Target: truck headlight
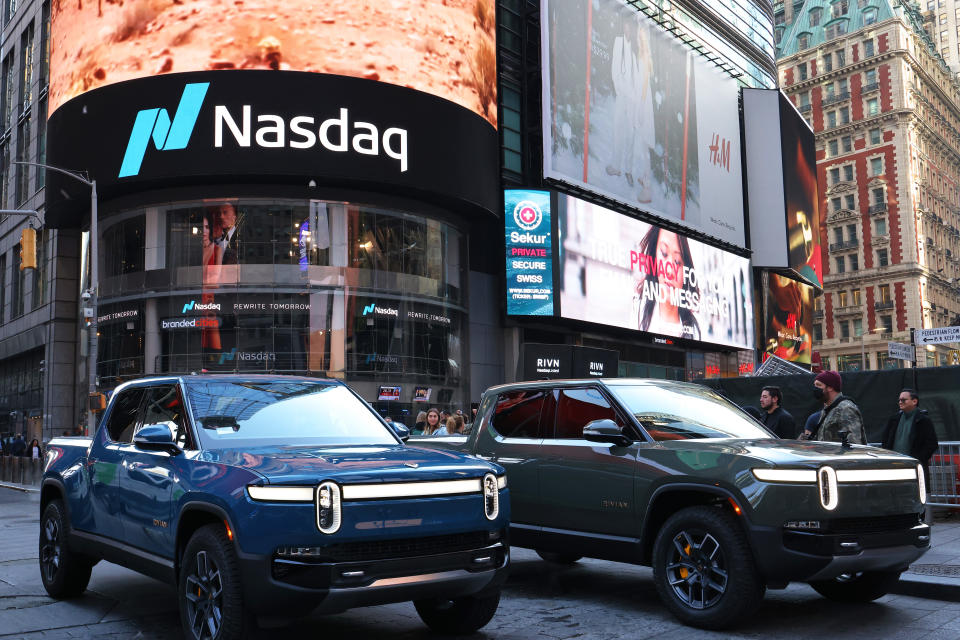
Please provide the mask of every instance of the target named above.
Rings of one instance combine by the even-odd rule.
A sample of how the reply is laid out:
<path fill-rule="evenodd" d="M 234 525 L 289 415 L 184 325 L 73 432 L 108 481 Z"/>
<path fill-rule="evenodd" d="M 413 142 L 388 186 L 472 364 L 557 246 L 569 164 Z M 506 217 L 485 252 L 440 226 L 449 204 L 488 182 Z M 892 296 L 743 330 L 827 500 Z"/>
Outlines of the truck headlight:
<path fill-rule="evenodd" d="M 837 507 L 839 499 L 838 493 L 837 478 L 835 470 L 829 466 L 824 466 L 819 469 L 817 473 L 819 494 L 821 504 L 826 510 L 831 511 Z"/>
<path fill-rule="evenodd" d="M 341 525 L 341 489 L 335 482 L 325 481 L 318 486 L 316 492 L 316 501 L 317 523 L 318 529 L 325 534 L 332 534 L 338 531 Z"/>
<path fill-rule="evenodd" d="M 492 474 L 486 474 L 482 480 L 485 515 L 488 520 L 495 520 L 499 514 L 499 486 L 498 478 Z"/>
<path fill-rule="evenodd" d="M 925 479 L 922 466 L 918 464 L 917 468 L 917 472 L 919 491 L 919 496 L 921 504 L 926 504 L 927 500 L 927 495 L 925 483 Z"/>

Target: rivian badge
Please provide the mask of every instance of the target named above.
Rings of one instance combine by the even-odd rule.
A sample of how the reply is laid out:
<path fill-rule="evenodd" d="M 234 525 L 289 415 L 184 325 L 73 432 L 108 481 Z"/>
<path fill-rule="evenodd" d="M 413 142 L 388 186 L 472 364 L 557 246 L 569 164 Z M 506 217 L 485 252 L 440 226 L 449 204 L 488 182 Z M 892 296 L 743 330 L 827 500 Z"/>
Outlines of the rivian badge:
<path fill-rule="evenodd" d="M 411 468 L 418 468 L 419 464 L 418 463 L 408 462 L 404 462 L 405 466 L 407 466 Z"/>

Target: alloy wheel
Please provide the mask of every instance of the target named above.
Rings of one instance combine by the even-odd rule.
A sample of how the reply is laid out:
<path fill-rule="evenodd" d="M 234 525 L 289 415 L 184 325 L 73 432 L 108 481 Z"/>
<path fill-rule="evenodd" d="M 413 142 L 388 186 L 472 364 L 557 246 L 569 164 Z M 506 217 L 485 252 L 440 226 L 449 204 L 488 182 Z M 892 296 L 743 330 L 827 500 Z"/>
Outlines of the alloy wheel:
<path fill-rule="evenodd" d="M 59 521 L 53 518 L 46 520 L 43 529 L 43 538 L 40 550 L 40 563 L 44 577 L 47 582 L 53 581 L 60 567 L 61 559 L 61 529 Z"/>
<path fill-rule="evenodd" d="M 185 594 L 188 618 L 194 638 L 198 640 L 215 639 L 223 623 L 222 608 L 222 595 L 223 587 L 219 568 L 211 556 L 205 551 L 199 551 L 196 555 L 195 567 L 186 579 L 186 590 Z"/>
<path fill-rule="evenodd" d="M 694 532 L 682 530 L 672 539 L 672 548 L 667 560 L 666 571 L 669 584 L 677 598 L 686 605 L 695 609 L 706 609 L 717 603 L 727 590 L 728 574 L 724 552 L 717 540 L 711 534 L 704 532 Z"/>

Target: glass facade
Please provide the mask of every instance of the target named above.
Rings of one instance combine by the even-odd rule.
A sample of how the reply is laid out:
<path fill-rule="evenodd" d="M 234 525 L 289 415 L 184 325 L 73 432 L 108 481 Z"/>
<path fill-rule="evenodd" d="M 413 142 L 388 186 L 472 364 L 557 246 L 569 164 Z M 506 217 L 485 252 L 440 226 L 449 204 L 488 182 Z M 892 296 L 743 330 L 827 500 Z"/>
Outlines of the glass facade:
<path fill-rule="evenodd" d="M 417 408 L 412 402 L 416 388 L 433 389 L 432 399 L 464 406 L 467 377 L 466 302 L 467 237 L 451 224 L 411 212 L 349 202 L 264 199 L 220 199 L 167 204 L 120 212 L 101 220 L 101 300 L 98 310 L 99 342 L 98 367 L 101 383 L 110 384 L 146 373 L 233 372 L 289 373 L 346 379 L 366 400 L 377 403 L 381 385 L 401 387 L 379 409 L 400 417 Z"/>

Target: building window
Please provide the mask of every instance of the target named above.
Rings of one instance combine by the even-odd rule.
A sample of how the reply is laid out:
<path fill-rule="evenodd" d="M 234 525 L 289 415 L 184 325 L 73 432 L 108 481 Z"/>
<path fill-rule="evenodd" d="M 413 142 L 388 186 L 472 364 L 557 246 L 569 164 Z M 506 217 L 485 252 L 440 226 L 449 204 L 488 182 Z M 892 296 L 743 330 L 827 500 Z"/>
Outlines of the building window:
<path fill-rule="evenodd" d="M 837 115 L 836 111 L 827 112 L 827 124 L 828 128 L 835 128 L 837 125 Z"/>
<path fill-rule="evenodd" d="M 848 306 L 848 295 L 846 291 L 839 291 L 838 294 L 838 307 L 844 307 Z"/>
<path fill-rule="evenodd" d="M 870 69 L 865 72 L 864 85 L 870 85 L 875 84 L 877 81 L 876 69 Z"/>
<path fill-rule="evenodd" d="M 839 150 L 838 141 L 835 139 L 828 141 L 828 157 L 834 157 L 839 154 Z"/>
<path fill-rule="evenodd" d="M 854 179 L 854 168 L 852 164 L 848 164 L 843 167 L 844 180 L 851 183 Z"/>
<path fill-rule="evenodd" d="M 0 257 L 0 324 L 3 324 L 5 319 L 6 287 L 7 263 L 6 254 L 2 254 Z"/>
<path fill-rule="evenodd" d="M 870 159 L 871 176 L 880 176 L 883 172 L 883 162 L 881 157 L 875 157 Z"/>
<path fill-rule="evenodd" d="M 889 303 L 891 299 L 890 294 L 890 284 L 885 284 L 878 287 L 879 302 L 884 303 Z"/>
<path fill-rule="evenodd" d="M 888 315 L 880 316 L 880 321 L 883 328 L 883 333 L 893 333 L 893 325 L 892 316 Z"/>
<path fill-rule="evenodd" d="M 860 289 L 852 289 L 852 305 L 857 306 L 861 305 L 861 293 Z"/>
<path fill-rule="evenodd" d="M 847 233 L 849 241 L 853 242 L 857 240 L 857 228 L 856 224 L 847 224 Z"/>
<path fill-rule="evenodd" d="M 848 30 L 848 21 L 844 19 L 831 24 L 825 27 L 825 40 L 831 40 L 846 34 Z"/>
<path fill-rule="evenodd" d="M 879 114 L 879 102 L 877 98 L 871 98 L 867 100 L 867 115 L 874 116 Z"/>
<path fill-rule="evenodd" d="M 837 273 L 843 273 L 846 271 L 845 266 L 845 261 L 843 257 L 837 257 L 835 260 Z"/>
<path fill-rule="evenodd" d="M 839 120 L 840 124 L 848 124 L 850 121 L 850 115 L 848 107 L 844 106 L 839 111 Z"/>
<path fill-rule="evenodd" d="M 50 48 L 50 4 L 49 0 L 43 4 L 42 13 L 41 40 L 39 53 L 40 57 L 39 84 L 41 90 L 47 85 L 49 78 Z M 45 119 L 46 115 L 45 111 L 40 113 L 39 117 Z"/>
<path fill-rule="evenodd" d="M 842 202 L 840 197 L 835 197 L 831 199 L 831 204 L 834 212 L 841 210 L 842 206 Z"/>
<path fill-rule="evenodd" d="M 874 128 L 869 130 L 869 140 L 871 145 L 876 145 L 881 143 L 881 130 L 878 128 Z"/>
<path fill-rule="evenodd" d="M 850 338 L 850 327 L 848 321 L 839 321 L 840 337 L 843 338 Z"/>
<path fill-rule="evenodd" d="M 859 337 L 863 335 L 862 319 L 858 318 L 853 320 L 853 332 L 855 337 Z"/>
<path fill-rule="evenodd" d="M 843 136 L 841 139 L 841 148 L 844 153 L 848 153 L 852 151 L 852 136 Z"/>
<path fill-rule="evenodd" d="M 46 163 L 46 143 L 47 121 L 46 111 L 47 109 L 47 96 L 45 93 L 38 104 L 38 118 L 39 122 L 37 134 L 37 140 L 36 161 L 42 164 Z M 35 190 L 39 190 L 45 186 L 45 170 L 39 167 L 35 168 Z"/>
<path fill-rule="evenodd" d="M 886 220 L 882 218 L 878 218 L 874 223 L 876 236 L 883 236 L 887 235 L 887 229 Z"/>
<path fill-rule="evenodd" d="M 805 33 L 798 36 L 798 46 L 799 50 L 803 50 L 808 48 L 809 40 L 809 35 Z M 805 81 L 806 77 L 806 66 L 804 62 L 799 66 L 800 72 L 800 79 Z"/>
<path fill-rule="evenodd" d="M 17 160 L 23 162 L 29 161 L 29 144 L 31 136 L 31 117 L 28 115 L 21 119 L 18 127 L 17 146 Z M 14 172 L 15 178 L 15 201 L 18 206 L 23 204 L 30 194 L 29 185 L 30 165 L 17 165 Z"/>
<path fill-rule="evenodd" d="M 837 184 L 840 180 L 840 167 L 834 167 L 829 170 L 830 184 Z"/>
<path fill-rule="evenodd" d="M 888 251 L 885 249 L 881 249 L 877 251 L 877 263 L 879 267 L 883 267 L 888 266 Z"/>
<path fill-rule="evenodd" d="M 864 57 L 866 58 L 874 56 L 874 43 L 872 39 L 863 41 Z"/>
<path fill-rule="evenodd" d="M 849 255 L 850 267 L 850 271 L 859 271 L 859 262 L 858 255 L 854 253 Z"/>
<path fill-rule="evenodd" d="M 837 18 L 846 15 L 848 11 L 848 0 L 836 0 L 831 3 L 831 18 Z"/>
<path fill-rule="evenodd" d="M 810 95 L 808 91 L 805 91 L 799 94 L 799 105 L 804 107 L 810 105 Z"/>
<path fill-rule="evenodd" d="M 877 18 L 877 10 L 872 8 L 865 10 L 862 15 L 863 17 L 863 22 L 865 25 L 874 24 Z"/>
<path fill-rule="evenodd" d="M 503 85 L 500 90 L 502 114 L 502 121 L 500 125 L 503 150 L 503 165 L 505 169 L 521 175 L 523 170 L 521 126 L 521 98 L 519 92 Z"/>
<path fill-rule="evenodd" d="M 47 233 L 43 230 L 38 230 L 36 236 L 36 256 L 37 266 L 33 271 L 33 290 L 32 303 L 35 310 L 47 302 L 48 289 L 46 285 L 46 278 L 47 274 L 46 263 L 46 247 Z"/>
<path fill-rule="evenodd" d="M 836 67 L 839 68 L 845 66 L 845 49 L 840 49 L 835 52 L 836 56 Z"/>
<path fill-rule="evenodd" d="M 807 67 L 806 63 L 801 63 L 797 66 L 798 72 L 798 77 L 801 82 L 807 80 Z M 806 35 L 801 35 L 798 40 L 800 49 L 806 49 Z"/>
<path fill-rule="evenodd" d="M 11 296 L 11 320 L 20 317 L 24 312 L 24 280 L 26 271 L 20 268 L 20 257 L 21 245 L 18 243 L 13 250 L 13 265 L 11 283 L 12 287 Z"/>
<path fill-rule="evenodd" d="M 809 25 L 812 27 L 817 26 L 821 23 L 822 9 L 823 8 L 818 7 L 812 8 L 809 13 Z"/>
<path fill-rule="evenodd" d="M 876 188 L 872 189 L 872 195 L 874 200 L 874 204 L 880 204 L 885 203 L 885 190 L 881 186 Z"/>
<path fill-rule="evenodd" d="M 821 343 L 823 340 L 823 330 L 821 324 L 818 323 L 813 325 L 814 339 L 815 343 Z"/>
<path fill-rule="evenodd" d="M 853 211 L 856 209 L 855 202 L 855 198 L 853 194 L 849 194 L 844 196 L 845 200 L 845 205 L 847 209 Z"/>
<path fill-rule="evenodd" d="M 839 244 L 843 244 L 843 231 L 842 227 L 835 227 L 833 231 L 834 231 L 834 237 L 835 243 Z"/>
<path fill-rule="evenodd" d="M 824 72 L 827 73 L 831 72 L 833 69 L 833 62 L 831 53 L 824 54 L 822 61 Z"/>
<path fill-rule="evenodd" d="M 33 23 L 32 22 L 21 35 L 20 81 L 19 110 L 21 114 L 31 107 L 33 96 L 33 81 L 34 35 Z"/>

